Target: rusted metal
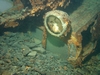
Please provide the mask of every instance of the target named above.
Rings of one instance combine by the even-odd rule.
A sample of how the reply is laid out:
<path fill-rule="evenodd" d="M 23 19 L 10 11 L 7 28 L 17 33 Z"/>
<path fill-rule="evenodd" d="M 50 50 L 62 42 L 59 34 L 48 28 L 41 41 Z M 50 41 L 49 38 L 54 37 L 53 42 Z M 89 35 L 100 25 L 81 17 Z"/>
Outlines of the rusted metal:
<path fill-rule="evenodd" d="M 87 56 L 93 52 L 94 52 L 95 46 L 96 48 L 97 41 L 100 37 L 100 13 L 98 14 L 100 7 L 100 2 L 97 1 L 99 0 L 84 0 L 81 6 L 77 8 L 74 12 L 71 13 L 69 17 L 70 17 L 70 24 L 68 28 L 62 36 L 58 37 L 59 38 L 66 43 L 67 46 L 68 44 L 69 53 L 70 57 L 69 55 L 68 61 L 76 67 L 77 66 L 82 65 L 82 61 L 84 61 L 84 60 Z M 27 17 L 32 17 L 40 15 L 43 10 L 44 12 L 44 13 L 48 11 L 57 9 L 59 7 L 67 8 L 65 7 L 68 6 L 71 0 L 13 0 L 13 5 L 15 6 L 9 10 L 1 14 L 0 15 L 0 25 L 4 25 L 5 28 L 11 27 L 15 28 L 14 27 L 18 26 L 18 20 L 22 20 L 26 18 Z M 47 31 L 45 27 L 44 26 L 40 27 L 38 27 L 42 29 L 44 33 L 43 32 L 43 37 L 42 44 L 44 48 L 46 48 L 47 36 Z M 67 19 L 63 19 L 63 22 L 67 24 L 69 22 L 65 20 Z M 67 37 L 64 35 L 68 34 Z"/>
<path fill-rule="evenodd" d="M 42 10 L 46 11 L 47 10 L 53 10 L 57 8 L 58 7 L 64 7 L 67 3 L 67 6 L 70 2 L 70 0 L 56 0 L 58 1 L 54 0 L 13 0 L 13 7 L 7 11 L 6 11 L 0 15 L 0 25 L 2 25 L 10 21 L 22 20 L 26 18 L 28 16 L 38 16 Z M 7 27 L 9 27 L 8 25 Z M 15 27 L 14 25 L 13 27 Z"/>
<path fill-rule="evenodd" d="M 96 1 L 94 2 L 95 1 L 90 1 L 84 0 L 83 4 L 75 11 L 71 14 L 70 15 L 71 25 L 72 31 L 71 31 L 69 36 L 67 37 L 61 37 L 63 38 L 59 37 L 59 38 L 65 42 L 69 49 L 69 55 L 70 55 L 68 59 L 69 62 L 75 66 L 75 67 L 80 65 L 80 66 L 82 65 L 82 61 L 84 61 L 84 60 L 89 54 L 93 53 L 97 43 L 97 40 L 100 36 L 99 30 L 100 28 L 99 23 L 100 25 L 100 14 L 97 20 L 97 18 L 96 18 L 98 14 L 99 10 L 98 12 L 100 5 L 99 6 L 100 2 L 98 2 L 98 6 L 95 5 Z M 92 7 L 90 8 L 92 9 L 86 7 L 90 5 L 94 6 Z M 95 11 L 93 11 L 94 9 L 95 7 Z M 84 11 L 84 13 L 82 12 L 80 11 Z M 88 11 L 85 11 L 86 10 Z"/>

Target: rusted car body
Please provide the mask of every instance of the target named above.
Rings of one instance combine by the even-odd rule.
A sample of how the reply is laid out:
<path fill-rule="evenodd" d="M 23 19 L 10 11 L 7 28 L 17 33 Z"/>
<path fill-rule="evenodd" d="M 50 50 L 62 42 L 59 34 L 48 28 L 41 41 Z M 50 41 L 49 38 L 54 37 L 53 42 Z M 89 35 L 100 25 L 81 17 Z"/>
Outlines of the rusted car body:
<path fill-rule="evenodd" d="M 84 60 L 87 56 L 93 52 L 96 46 L 98 38 L 99 40 L 100 34 L 100 15 L 99 11 L 100 7 L 100 2 L 95 3 L 97 2 L 95 1 L 96 2 L 89 0 L 84 0 L 81 5 L 70 14 L 69 17 L 71 28 L 71 32 L 68 37 L 57 37 L 59 38 L 66 43 L 67 46 L 68 44 L 69 56 L 68 61 L 74 65 L 75 66 L 81 65 L 82 61 L 84 61 Z M 13 28 L 19 25 L 20 24 L 19 21 L 23 21 L 25 18 L 30 17 L 37 17 L 41 15 L 42 15 L 45 20 L 45 18 L 46 14 L 45 13 L 49 11 L 55 10 L 56 9 L 60 9 L 64 10 L 66 12 L 70 12 L 66 9 L 70 9 L 73 7 L 74 7 L 75 3 L 73 3 L 74 5 L 71 7 L 70 6 L 71 2 L 76 0 L 44 0 L 12 0 L 13 4 L 13 7 L 9 10 L 0 14 L 0 25 L 1 25 L 5 28 L 13 27 Z M 48 31 L 46 29 L 44 25 L 40 26 L 42 27 L 38 26 L 42 31 L 43 29 L 43 40 L 41 40 L 44 48 L 46 48 L 46 40 L 48 35 L 47 34 Z M 68 30 L 67 31 L 68 33 Z"/>

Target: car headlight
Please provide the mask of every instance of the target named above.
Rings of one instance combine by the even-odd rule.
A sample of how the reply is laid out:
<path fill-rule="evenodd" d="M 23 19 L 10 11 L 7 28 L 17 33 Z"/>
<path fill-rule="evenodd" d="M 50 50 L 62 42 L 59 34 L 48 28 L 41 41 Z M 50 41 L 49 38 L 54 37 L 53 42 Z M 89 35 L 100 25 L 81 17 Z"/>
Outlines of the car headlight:
<path fill-rule="evenodd" d="M 44 24 L 48 32 L 52 35 L 58 37 L 62 36 L 64 33 L 68 28 L 69 22 L 70 22 L 69 17 L 67 13 L 59 10 L 52 10 L 54 11 L 50 11 L 45 14 L 44 20 Z M 67 36 L 67 33 L 66 34 Z"/>

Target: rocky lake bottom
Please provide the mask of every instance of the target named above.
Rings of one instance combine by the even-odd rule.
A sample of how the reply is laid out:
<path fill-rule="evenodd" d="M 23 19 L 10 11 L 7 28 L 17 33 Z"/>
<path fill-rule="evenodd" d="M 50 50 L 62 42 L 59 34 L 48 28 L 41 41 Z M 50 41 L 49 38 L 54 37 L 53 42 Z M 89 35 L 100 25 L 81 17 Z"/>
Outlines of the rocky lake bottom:
<path fill-rule="evenodd" d="M 38 38 L 33 37 L 34 33 L 33 35 L 32 32 L 22 33 L 15 32 L 17 33 L 10 32 L 6 32 L 1 36 L 0 37 L 0 75 L 100 75 L 100 53 L 99 53 L 96 55 L 92 56 L 90 60 L 89 60 L 80 67 L 75 68 L 71 66 L 71 64 L 66 61 L 68 60 L 61 60 L 59 56 L 56 54 L 54 54 L 49 51 L 42 48 L 41 44 L 41 40 L 36 39 Z"/>

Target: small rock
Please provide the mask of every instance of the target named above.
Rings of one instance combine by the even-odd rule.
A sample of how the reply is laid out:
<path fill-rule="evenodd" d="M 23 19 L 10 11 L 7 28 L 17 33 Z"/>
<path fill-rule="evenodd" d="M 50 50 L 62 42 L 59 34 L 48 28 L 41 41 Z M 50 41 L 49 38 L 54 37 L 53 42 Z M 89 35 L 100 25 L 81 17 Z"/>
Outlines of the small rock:
<path fill-rule="evenodd" d="M 26 63 L 24 63 L 21 61 L 14 63 L 19 66 L 21 66 L 25 64 Z"/>
<path fill-rule="evenodd" d="M 24 44 L 31 48 L 36 46 L 37 45 L 39 44 L 33 43 L 28 42 Z"/>
<path fill-rule="evenodd" d="M 18 44 L 19 41 L 20 40 L 16 41 L 12 44 L 12 46 L 16 46 L 20 44 Z"/>
<path fill-rule="evenodd" d="M 96 57 L 99 61 L 100 59 L 100 52 Z"/>
<path fill-rule="evenodd" d="M 44 75 L 63 75 L 63 74 L 55 72 L 48 72 Z M 66 75 L 67 75 L 67 74 L 66 73 Z"/>
<path fill-rule="evenodd" d="M 17 57 L 15 57 L 14 56 L 13 61 L 18 62 L 19 61 Z"/>
<path fill-rule="evenodd" d="M 28 46 L 24 45 L 22 47 L 24 57 L 25 56 L 26 56 L 31 50 Z"/>
<path fill-rule="evenodd" d="M 32 51 L 27 55 L 30 56 L 34 57 L 38 54 L 37 53 L 36 51 Z"/>
<path fill-rule="evenodd" d="M 8 51 L 5 55 L 5 58 L 10 58 L 11 56 L 11 55 Z"/>
<path fill-rule="evenodd" d="M 3 64 L 5 62 L 2 60 L 0 60 L 0 64 Z"/>
<path fill-rule="evenodd" d="M 20 54 L 16 54 L 16 58 L 14 59 L 18 58 L 16 59 L 21 60 L 24 58 L 23 54 L 25 53 L 22 54 L 21 52 Z M 25 52 L 26 56 L 30 51 L 29 50 L 29 52 Z"/>
<path fill-rule="evenodd" d="M 68 70 L 67 66 L 64 66 L 63 68 L 65 71 Z"/>
<path fill-rule="evenodd" d="M 36 44 L 40 44 L 41 42 L 41 41 L 35 38 L 34 39 L 34 40 Z"/>
<path fill-rule="evenodd" d="M 7 63 L 11 63 L 11 60 L 9 59 L 5 59 L 3 60 Z"/>
<path fill-rule="evenodd" d="M 17 73 L 16 72 L 18 68 L 18 66 L 11 66 L 10 72 L 11 71 L 13 73 Z M 14 75 L 15 74 L 13 74 L 13 75 Z"/>
<path fill-rule="evenodd" d="M 1 74 L 4 75 L 12 75 L 12 73 L 8 71 L 5 71 Z"/>
<path fill-rule="evenodd" d="M 46 51 L 44 48 L 40 47 L 35 47 L 37 48 L 33 48 L 33 50 L 41 53 L 45 53 Z"/>

